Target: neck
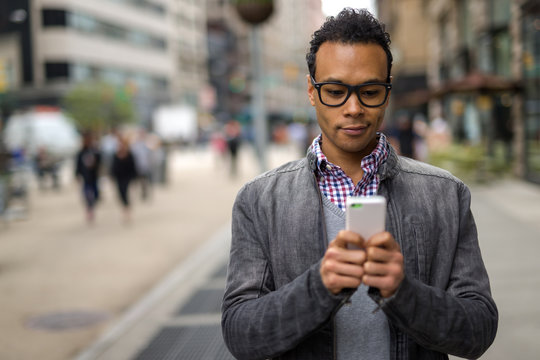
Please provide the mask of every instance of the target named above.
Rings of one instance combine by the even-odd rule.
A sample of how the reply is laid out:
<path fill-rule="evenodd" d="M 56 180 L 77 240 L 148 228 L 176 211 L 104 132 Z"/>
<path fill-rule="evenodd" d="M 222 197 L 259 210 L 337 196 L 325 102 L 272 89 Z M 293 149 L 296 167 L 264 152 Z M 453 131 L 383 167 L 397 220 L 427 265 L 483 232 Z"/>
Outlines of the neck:
<path fill-rule="evenodd" d="M 355 184 L 359 182 L 362 178 L 364 174 L 361 166 L 361 162 L 363 158 L 371 154 L 377 145 L 377 138 L 372 143 L 363 150 L 359 152 L 344 152 L 334 153 L 327 151 L 324 146 L 324 142 L 321 143 L 321 149 L 322 151 L 330 162 L 337 165 L 344 171 L 346 175 L 350 177 Z"/>

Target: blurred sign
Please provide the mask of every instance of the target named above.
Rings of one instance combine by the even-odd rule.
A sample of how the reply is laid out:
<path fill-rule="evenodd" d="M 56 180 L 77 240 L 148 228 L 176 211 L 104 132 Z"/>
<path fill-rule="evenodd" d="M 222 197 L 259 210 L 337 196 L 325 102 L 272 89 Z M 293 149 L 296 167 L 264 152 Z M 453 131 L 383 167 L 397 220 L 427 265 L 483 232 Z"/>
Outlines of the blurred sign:
<path fill-rule="evenodd" d="M 483 111 L 487 111 L 492 109 L 493 107 L 493 102 L 490 96 L 484 95 L 482 95 L 477 98 L 476 103 L 479 109 Z"/>
<path fill-rule="evenodd" d="M 155 133 L 161 137 L 164 141 L 169 143 L 178 142 L 192 142 L 196 140 L 198 132 L 197 113 L 195 109 L 186 105 L 172 105 L 168 106 L 161 106 L 154 111 L 153 120 L 153 128 Z"/>

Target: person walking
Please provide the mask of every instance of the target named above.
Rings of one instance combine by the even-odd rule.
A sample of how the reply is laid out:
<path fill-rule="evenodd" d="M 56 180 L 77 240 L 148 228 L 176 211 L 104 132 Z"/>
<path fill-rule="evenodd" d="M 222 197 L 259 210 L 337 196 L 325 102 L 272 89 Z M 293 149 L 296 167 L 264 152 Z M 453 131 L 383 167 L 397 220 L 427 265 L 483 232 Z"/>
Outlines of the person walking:
<path fill-rule="evenodd" d="M 131 206 L 129 196 L 129 187 L 132 181 L 137 178 L 137 172 L 134 157 L 130 149 L 129 141 L 124 137 L 120 136 L 119 138 L 117 150 L 112 160 L 111 170 L 111 174 L 115 182 L 119 199 L 123 208 L 124 220 L 128 224 L 131 220 Z"/>
<path fill-rule="evenodd" d="M 101 154 L 95 144 L 94 137 L 91 132 L 86 132 L 81 139 L 83 139 L 82 148 L 77 152 L 75 163 L 75 176 L 81 185 L 82 192 L 86 209 L 86 218 L 88 223 L 91 224 L 95 222 L 95 206 L 100 196 L 100 194 L 98 182 L 101 165 Z"/>
<path fill-rule="evenodd" d="M 307 96 L 316 113 L 321 132 L 313 141 L 305 158 L 285 164 L 250 181 L 239 191 L 232 211 L 232 239 L 226 287 L 222 307 L 222 332 L 226 344 L 236 359 L 447 359 L 447 354 L 468 358 L 479 358 L 495 339 L 498 321 L 498 311 L 491 295 L 488 275 L 482 260 L 474 219 L 470 209 L 471 195 L 466 185 L 447 171 L 398 155 L 380 131 L 392 86 L 390 39 L 382 24 L 366 10 L 346 8 L 335 17 L 331 17 L 313 34 L 308 55 Z M 351 196 L 370 196 L 376 194 L 386 199 L 386 229 L 367 239 L 345 228 L 345 200 Z"/>
<path fill-rule="evenodd" d="M 241 131 L 242 131 L 240 123 L 236 120 L 231 120 L 226 123 L 224 128 L 227 147 L 229 156 L 230 166 L 230 177 L 236 177 L 238 173 L 238 153 L 241 143 Z"/>

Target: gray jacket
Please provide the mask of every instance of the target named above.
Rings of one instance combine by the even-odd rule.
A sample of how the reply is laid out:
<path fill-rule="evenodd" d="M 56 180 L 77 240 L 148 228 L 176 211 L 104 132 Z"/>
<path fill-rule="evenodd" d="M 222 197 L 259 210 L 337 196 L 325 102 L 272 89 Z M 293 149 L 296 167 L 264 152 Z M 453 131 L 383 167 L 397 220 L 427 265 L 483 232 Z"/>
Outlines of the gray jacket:
<path fill-rule="evenodd" d="M 239 191 L 233 209 L 232 240 L 227 284 L 222 307 L 222 330 L 225 341 L 232 354 L 239 359 L 335 359 L 333 317 L 351 293 L 346 291 L 334 296 L 324 287 L 319 273 L 320 261 L 328 245 L 321 197 L 316 180 L 316 155 L 308 154 L 307 158 L 289 163 L 255 178 Z M 470 192 L 462 182 L 445 171 L 419 162 L 398 156 L 391 150 L 387 161 L 379 170 L 381 182 L 379 192 L 388 200 L 386 227 L 400 245 L 404 257 L 405 277 L 394 297 L 383 301 L 376 288 L 369 289 L 370 296 L 380 304 L 391 326 L 391 359 L 447 359 L 447 354 L 476 359 L 488 348 L 495 338 L 498 320 L 497 308 L 491 296 L 488 276 L 481 257 L 474 220 L 470 210 Z"/>

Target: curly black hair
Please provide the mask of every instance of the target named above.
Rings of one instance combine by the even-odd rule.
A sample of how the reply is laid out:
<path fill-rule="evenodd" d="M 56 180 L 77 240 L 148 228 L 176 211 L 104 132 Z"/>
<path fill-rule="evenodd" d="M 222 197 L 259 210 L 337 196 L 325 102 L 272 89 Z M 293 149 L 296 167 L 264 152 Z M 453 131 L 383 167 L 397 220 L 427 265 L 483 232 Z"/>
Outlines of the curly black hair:
<path fill-rule="evenodd" d="M 365 9 L 344 8 L 336 17 L 329 16 L 319 30 L 315 31 L 310 42 L 310 50 L 306 56 L 307 63 L 310 74 L 315 78 L 316 59 L 316 55 L 321 45 L 325 42 L 332 42 L 348 44 L 361 43 L 372 43 L 380 45 L 386 53 L 388 75 L 387 80 L 389 83 L 393 57 L 390 48 L 390 36 L 385 30 L 385 26 L 368 11 Z"/>

